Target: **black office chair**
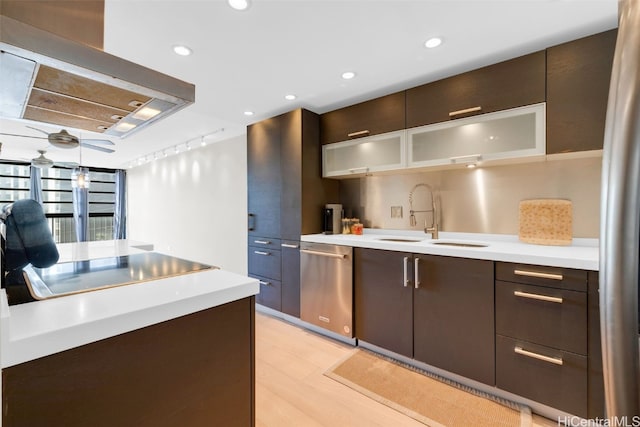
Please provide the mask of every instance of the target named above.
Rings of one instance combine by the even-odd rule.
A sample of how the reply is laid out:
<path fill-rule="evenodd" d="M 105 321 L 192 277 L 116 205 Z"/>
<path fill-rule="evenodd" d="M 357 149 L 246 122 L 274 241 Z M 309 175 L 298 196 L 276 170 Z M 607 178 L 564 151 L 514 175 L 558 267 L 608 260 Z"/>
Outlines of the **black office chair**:
<path fill-rule="evenodd" d="M 6 226 L 6 235 L 2 247 L 3 254 L 2 259 L 3 280 L 2 287 L 6 289 L 10 305 L 33 301 L 28 289 L 21 270 L 29 264 L 39 268 L 47 268 L 58 262 L 59 254 L 54 241 L 41 205 L 36 201 L 29 199 L 23 199 L 3 207 L 0 216 Z"/>

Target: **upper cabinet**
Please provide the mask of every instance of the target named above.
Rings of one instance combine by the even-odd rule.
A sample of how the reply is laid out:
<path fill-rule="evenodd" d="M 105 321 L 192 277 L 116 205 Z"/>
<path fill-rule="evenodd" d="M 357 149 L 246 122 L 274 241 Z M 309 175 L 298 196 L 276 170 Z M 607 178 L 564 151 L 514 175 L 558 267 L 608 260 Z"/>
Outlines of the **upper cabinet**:
<path fill-rule="evenodd" d="M 322 146 L 323 172 L 323 177 L 344 177 L 352 175 L 358 175 L 399 169 L 406 166 L 405 157 L 405 130 L 383 134 Z"/>
<path fill-rule="evenodd" d="M 617 33 L 615 29 L 552 47 L 547 49 L 547 154 L 603 149 L 604 129 L 611 72 Z"/>
<path fill-rule="evenodd" d="M 409 128 L 447 121 L 472 115 L 488 113 L 527 105 L 545 102 L 545 51 L 534 53 L 485 67 L 410 89 L 406 91 L 406 127 Z"/>
<path fill-rule="evenodd" d="M 320 118 L 320 139 L 322 144 L 326 144 L 344 141 L 349 139 L 369 136 L 405 129 L 405 91 L 400 92 L 378 98 L 322 114 Z"/>
<path fill-rule="evenodd" d="M 541 103 L 535 105 L 517 108 L 451 121 L 409 129 L 407 138 L 408 144 L 408 167 L 424 167 L 461 164 L 474 164 L 490 161 L 537 156 L 543 156 L 545 152 L 545 104 Z"/>

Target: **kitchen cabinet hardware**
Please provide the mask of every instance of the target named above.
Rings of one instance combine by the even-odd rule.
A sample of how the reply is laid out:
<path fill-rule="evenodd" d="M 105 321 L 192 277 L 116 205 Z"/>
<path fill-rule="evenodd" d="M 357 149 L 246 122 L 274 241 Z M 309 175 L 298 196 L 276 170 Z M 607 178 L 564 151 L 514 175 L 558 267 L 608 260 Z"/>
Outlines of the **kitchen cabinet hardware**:
<path fill-rule="evenodd" d="M 455 164 L 476 163 L 482 160 L 482 155 L 480 154 L 470 154 L 472 155 L 467 155 L 452 157 L 449 158 L 450 162 Z"/>
<path fill-rule="evenodd" d="M 258 251 L 254 251 L 255 254 L 265 256 L 270 256 L 271 254 L 270 252 Z"/>
<path fill-rule="evenodd" d="M 362 171 L 365 173 L 366 173 L 370 170 L 369 169 L 368 167 L 360 167 L 356 168 L 350 168 L 349 171 L 351 173 L 357 173 L 358 171 Z"/>
<path fill-rule="evenodd" d="M 267 286 L 271 286 L 272 285 L 271 282 L 267 281 L 264 281 L 260 280 L 259 283 L 261 285 Z"/>
<path fill-rule="evenodd" d="M 548 279 L 555 280 L 559 280 L 559 281 L 563 280 L 563 274 L 557 274 L 531 271 L 514 269 L 514 273 L 515 275 L 531 277 Z"/>
<path fill-rule="evenodd" d="M 305 249 L 301 249 L 300 252 L 303 253 L 314 255 L 329 257 L 334 258 L 338 258 L 343 259 L 347 257 L 347 255 L 345 254 L 330 253 L 328 252 L 317 251 Z"/>
<path fill-rule="evenodd" d="M 518 291 L 514 291 L 514 295 L 519 297 L 537 300 L 556 303 L 562 304 L 563 302 L 563 298 L 559 297 L 553 297 L 545 295 L 542 295 L 525 292 Z"/>
<path fill-rule="evenodd" d="M 293 244 L 282 243 L 281 246 L 282 247 L 295 249 L 299 248 L 299 245 Z"/>
<path fill-rule="evenodd" d="M 408 262 L 409 258 L 408 257 L 404 257 L 403 260 L 403 267 L 404 265 L 403 274 L 404 272 L 403 279 L 403 286 L 406 287 L 407 287 L 409 282 L 408 275 Z"/>
<path fill-rule="evenodd" d="M 359 137 L 371 134 L 369 130 L 361 130 L 363 131 L 358 131 L 350 133 L 348 135 L 349 138 Z"/>
<path fill-rule="evenodd" d="M 418 289 L 420 284 L 419 277 L 419 264 L 420 258 L 415 256 L 414 261 L 414 285 L 415 289 Z"/>
<path fill-rule="evenodd" d="M 259 244 L 267 245 L 271 244 L 271 241 L 261 240 L 254 240 L 254 243 Z"/>
<path fill-rule="evenodd" d="M 521 355 L 550 363 L 561 366 L 563 365 L 563 359 L 561 358 L 552 357 L 529 351 L 522 348 L 523 347 L 516 346 L 514 348 L 514 352 Z"/>
<path fill-rule="evenodd" d="M 248 215 L 248 231 L 254 231 L 255 229 L 255 215 L 250 213 Z"/>
<path fill-rule="evenodd" d="M 450 118 L 453 118 L 459 115 L 461 115 L 469 113 L 478 112 L 482 110 L 482 106 L 477 106 L 469 108 L 468 108 L 450 112 L 448 114 Z"/>

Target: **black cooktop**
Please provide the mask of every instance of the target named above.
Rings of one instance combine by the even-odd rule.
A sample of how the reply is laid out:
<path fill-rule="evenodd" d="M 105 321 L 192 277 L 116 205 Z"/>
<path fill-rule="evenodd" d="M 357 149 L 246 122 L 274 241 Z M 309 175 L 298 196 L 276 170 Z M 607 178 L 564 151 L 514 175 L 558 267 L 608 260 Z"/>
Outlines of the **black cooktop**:
<path fill-rule="evenodd" d="M 73 262 L 60 263 L 48 268 L 35 268 L 30 265 L 24 268 L 26 281 L 32 296 L 36 299 L 43 299 L 113 287 L 187 274 L 217 267 L 215 267 L 154 252 L 148 252 L 130 255 L 104 258 Z"/>

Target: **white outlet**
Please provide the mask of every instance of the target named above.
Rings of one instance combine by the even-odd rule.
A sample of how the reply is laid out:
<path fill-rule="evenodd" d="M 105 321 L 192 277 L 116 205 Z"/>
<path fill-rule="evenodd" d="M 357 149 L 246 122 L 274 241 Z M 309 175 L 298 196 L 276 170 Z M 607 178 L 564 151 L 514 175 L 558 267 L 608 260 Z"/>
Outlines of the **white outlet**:
<path fill-rule="evenodd" d="M 391 218 L 401 218 L 403 217 L 402 206 L 391 206 Z"/>

